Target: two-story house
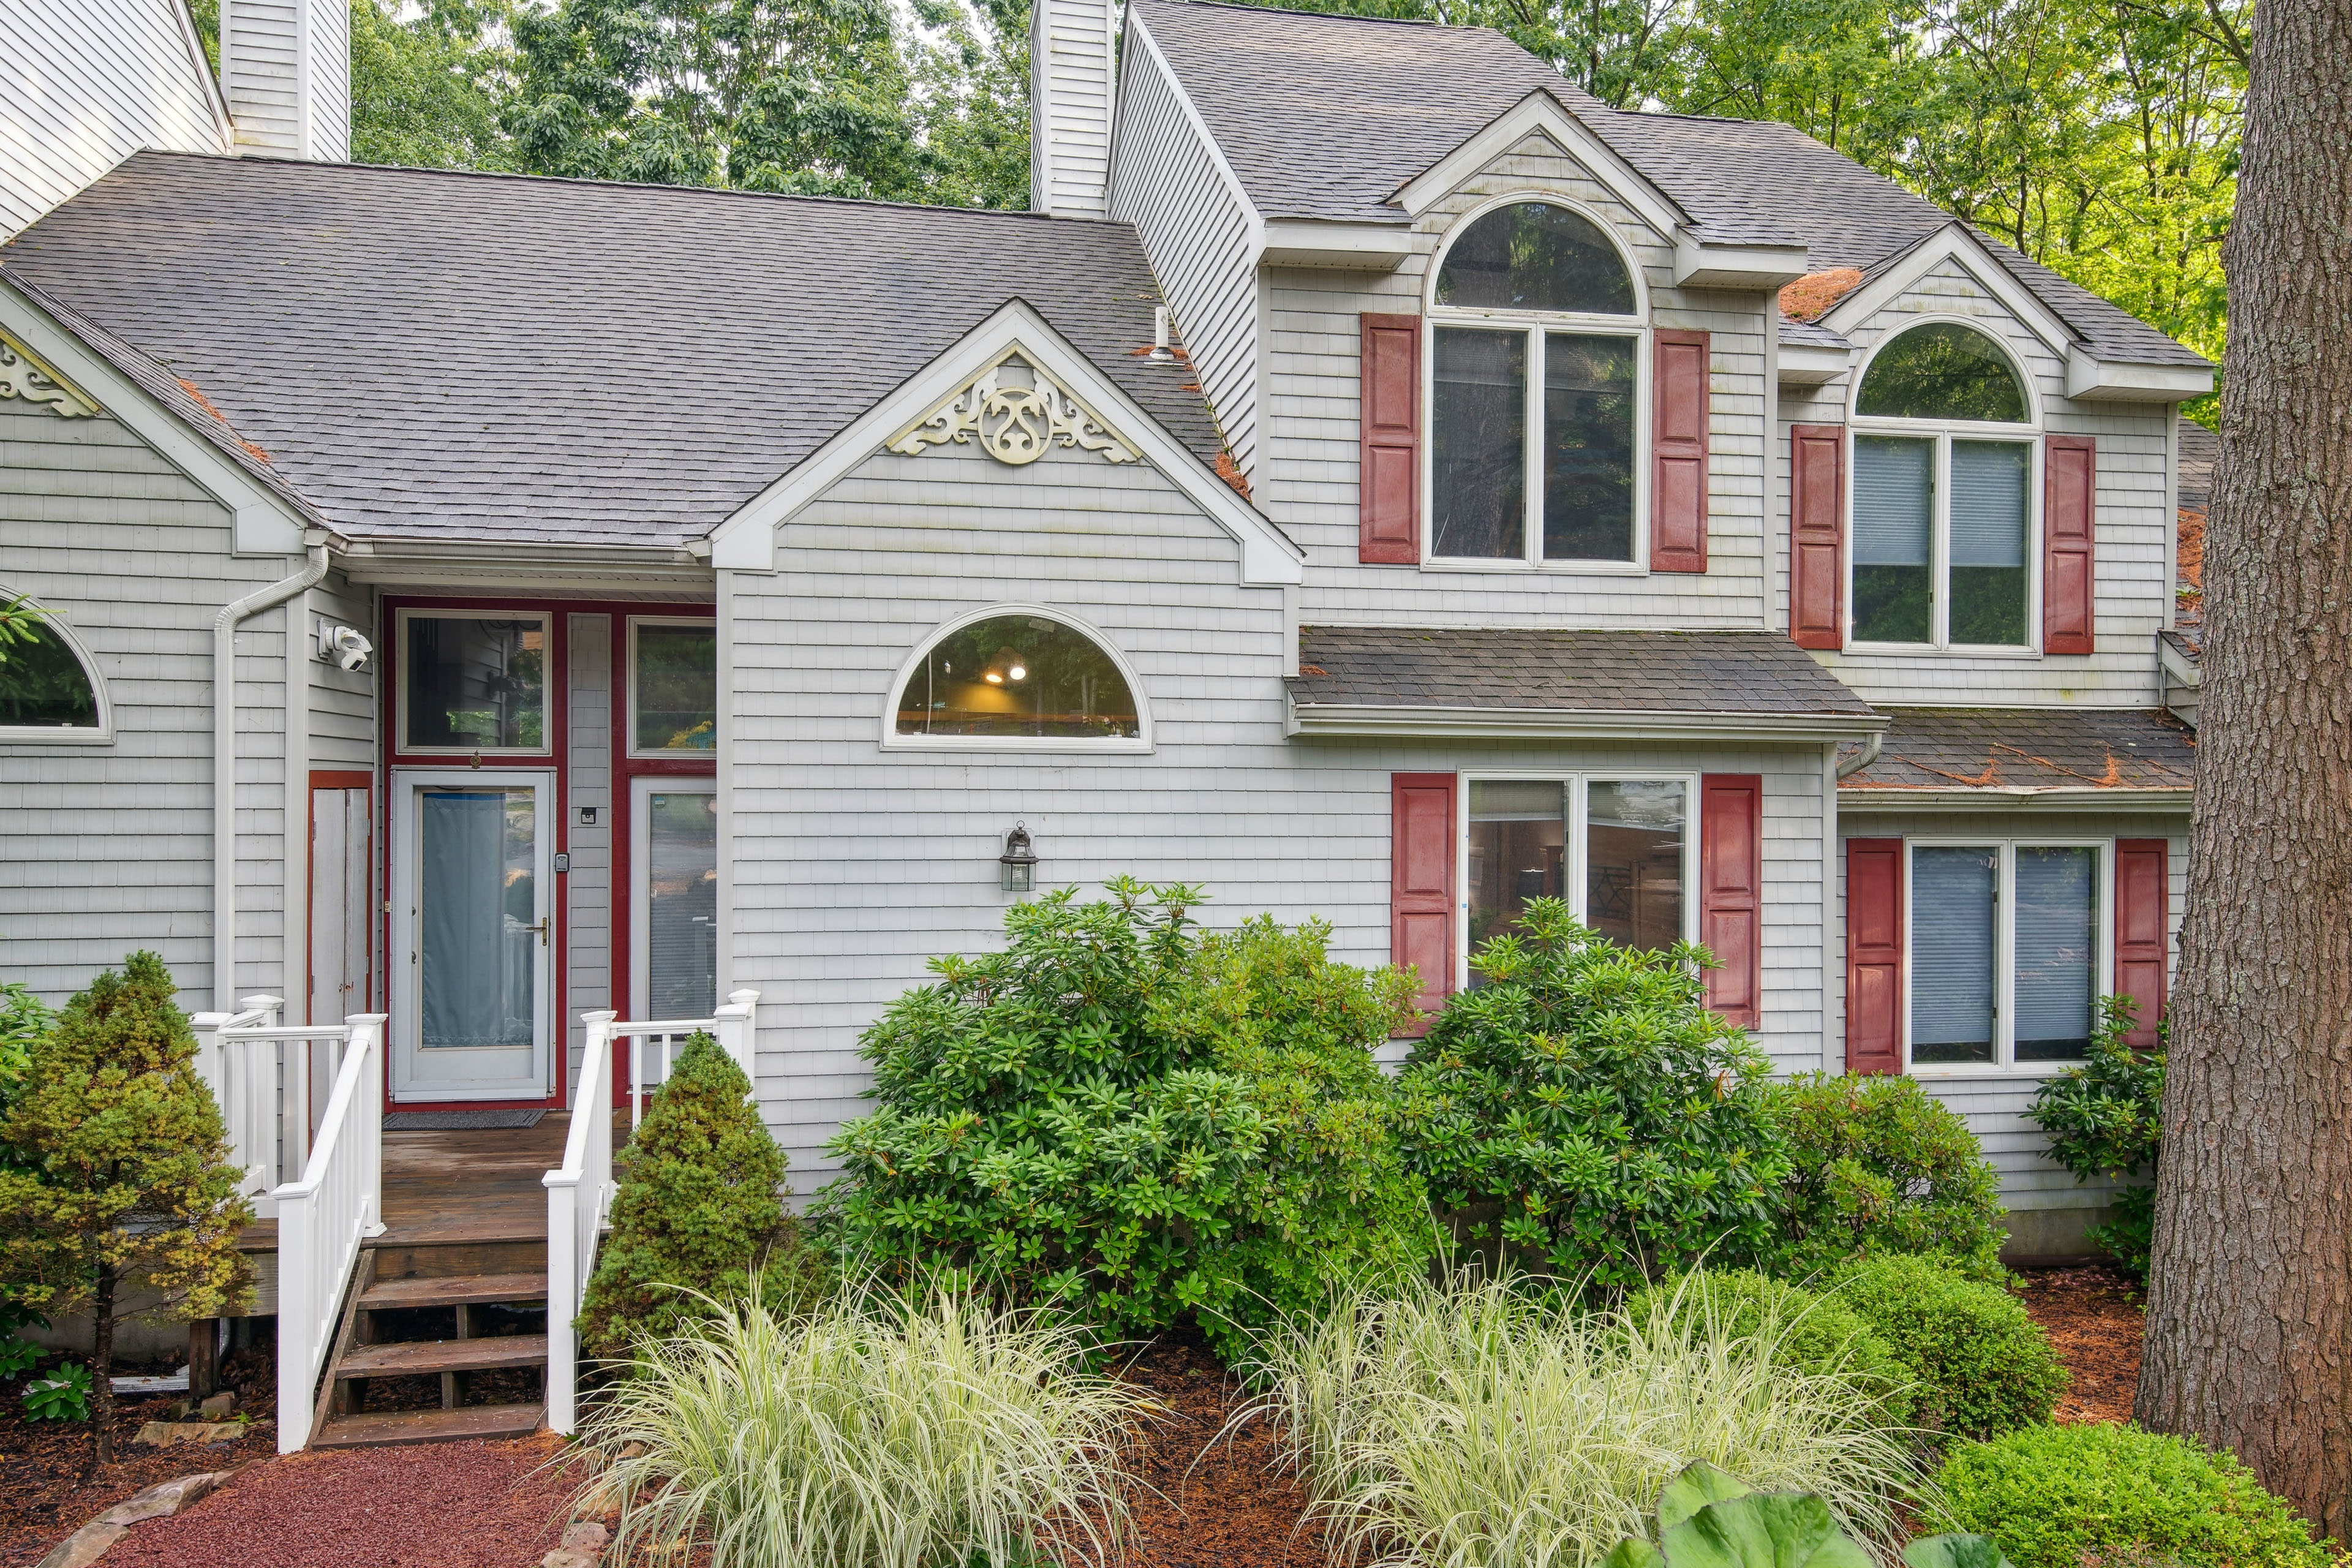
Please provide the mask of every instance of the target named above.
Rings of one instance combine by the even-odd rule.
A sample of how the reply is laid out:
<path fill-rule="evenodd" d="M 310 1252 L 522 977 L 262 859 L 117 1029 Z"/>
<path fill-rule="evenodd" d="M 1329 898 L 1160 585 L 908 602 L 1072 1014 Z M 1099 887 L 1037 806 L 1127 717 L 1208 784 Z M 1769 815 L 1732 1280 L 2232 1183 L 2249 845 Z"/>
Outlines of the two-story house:
<path fill-rule="evenodd" d="M 991 946 L 1015 884 L 1092 884 L 1118 872 L 1207 884 L 1218 911 L 1328 919 L 1344 958 L 1416 964 L 1429 1004 L 1472 982 L 1466 955 L 1534 895 L 1562 896 L 1612 939 L 1711 947 L 1710 1000 L 1790 1070 L 1912 1071 L 1969 1119 L 2000 1172 L 2020 1253 L 2072 1253 L 2101 1197 L 2043 1161 L 2023 1110 L 2042 1078 L 2082 1054 L 2100 994 L 2161 1009 L 2182 880 L 2192 736 L 2166 714 L 2158 647 L 2172 609 L 2175 405 L 2210 388 L 2210 366 L 2158 332 L 1783 125 L 1609 110 L 1494 32 L 1162 0 L 1039 0 L 1033 216 L 248 158 L 137 153 L 0 249 L 0 587 L 53 616 L 52 654 L 0 670 L 0 826 L 17 893 L 0 917 L 0 972 L 62 995 L 133 946 L 152 946 L 222 1014 L 267 991 L 298 1021 L 384 1014 L 381 1091 L 396 1112 L 602 1106 L 627 1070 L 581 1018 L 691 1019 L 756 991 L 740 1047 L 804 1194 L 865 1084 L 857 1036 L 936 954 Z"/>

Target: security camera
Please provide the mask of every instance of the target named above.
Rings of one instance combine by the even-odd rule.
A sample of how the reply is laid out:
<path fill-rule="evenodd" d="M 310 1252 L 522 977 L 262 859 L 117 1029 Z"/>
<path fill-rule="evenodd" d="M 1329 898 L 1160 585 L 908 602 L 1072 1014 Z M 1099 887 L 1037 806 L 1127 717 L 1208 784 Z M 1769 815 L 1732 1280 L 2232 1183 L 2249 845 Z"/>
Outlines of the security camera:
<path fill-rule="evenodd" d="M 321 620 L 318 626 L 319 657 L 323 660 L 334 662 L 346 671 L 358 671 L 365 667 L 373 650 L 370 639 L 355 628 Z"/>

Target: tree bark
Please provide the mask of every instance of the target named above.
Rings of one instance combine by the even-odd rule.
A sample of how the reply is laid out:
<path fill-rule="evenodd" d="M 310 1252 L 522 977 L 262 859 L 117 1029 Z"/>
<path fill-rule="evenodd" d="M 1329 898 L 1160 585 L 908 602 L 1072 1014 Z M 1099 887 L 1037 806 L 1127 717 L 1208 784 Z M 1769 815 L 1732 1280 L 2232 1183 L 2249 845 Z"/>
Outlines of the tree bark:
<path fill-rule="evenodd" d="M 2352 0 L 2279 0 L 2256 6 L 2236 217 L 2223 253 L 2231 292 L 2220 465 L 2206 555 L 2207 631 L 2189 890 L 2174 1005 L 2145 1353 L 2135 1414 L 2146 1425 L 2231 1448 L 2327 1533 L 2352 1539 Z"/>
<path fill-rule="evenodd" d="M 93 1298 L 94 1347 L 91 1363 L 92 1385 L 90 1405 L 95 1438 L 95 1465 L 101 1466 L 113 1462 L 113 1400 L 110 1384 L 118 1276 L 112 1267 L 100 1267 Z"/>

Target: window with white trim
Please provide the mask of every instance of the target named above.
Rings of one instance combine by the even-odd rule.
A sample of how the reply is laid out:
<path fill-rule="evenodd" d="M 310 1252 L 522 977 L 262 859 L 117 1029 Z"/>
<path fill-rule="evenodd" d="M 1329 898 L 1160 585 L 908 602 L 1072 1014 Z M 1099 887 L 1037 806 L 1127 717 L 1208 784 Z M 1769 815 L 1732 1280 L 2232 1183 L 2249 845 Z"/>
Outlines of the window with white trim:
<path fill-rule="evenodd" d="M 717 689 L 715 621 L 709 617 L 630 616 L 627 623 L 628 748 L 632 757 L 674 757 L 715 751 Z"/>
<path fill-rule="evenodd" d="M 100 687 L 68 634 L 54 614 L 34 605 L 26 596 L 0 595 L 0 734 L 17 739 L 91 739 L 106 733 L 106 716 Z"/>
<path fill-rule="evenodd" d="M 1139 749 L 1148 742 L 1148 722 L 1129 674 L 1118 658 L 1088 631 L 1054 614 L 1022 607 L 966 619 L 937 637 L 912 663 L 898 687 L 887 739 L 890 743 L 978 743 Z"/>
<path fill-rule="evenodd" d="M 1656 950 L 1696 937 L 1696 836 L 1693 819 L 1694 779 L 1687 775 L 1637 776 L 1576 775 L 1471 778 L 1466 780 L 1464 954 L 1514 928 L 1531 898 L 1563 898 L 1580 919 L 1605 938 L 1630 947 Z"/>
<path fill-rule="evenodd" d="M 1497 205 L 1465 225 L 1440 261 L 1431 305 L 1430 389 L 1431 558 L 1499 563 L 1634 563 L 1639 543 L 1636 475 L 1644 352 L 1639 289 L 1626 258 L 1600 222 L 1564 204 L 1529 198 Z"/>
<path fill-rule="evenodd" d="M 1853 420 L 1851 639 L 1857 644 L 1943 647 L 2032 647 L 2038 448 L 2024 379 L 2006 352 L 1987 334 L 1958 322 L 1930 321 L 1904 331 L 1879 346 L 1861 376 Z"/>
<path fill-rule="evenodd" d="M 2088 1053 L 2097 998 L 2108 990 L 2107 841 L 1913 840 L 1908 843 L 1908 1058 L 1913 1068 L 2003 1067 L 2081 1059 Z"/>

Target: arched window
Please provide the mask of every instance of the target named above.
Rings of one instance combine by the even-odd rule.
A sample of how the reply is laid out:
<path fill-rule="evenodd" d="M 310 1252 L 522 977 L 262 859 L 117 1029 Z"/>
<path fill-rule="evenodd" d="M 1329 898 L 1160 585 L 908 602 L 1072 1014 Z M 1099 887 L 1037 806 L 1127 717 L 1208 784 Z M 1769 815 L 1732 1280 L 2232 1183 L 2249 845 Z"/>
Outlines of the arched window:
<path fill-rule="evenodd" d="M 1433 557 L 1494 562 L 1632 562 L 1635 559 L 1637 387 L 1641 365 L 1640 295 L 1624 256 L 1597 221 L 1556 202 L 1523 198 L 1496 207 L 1469 221 L 1447 247 L 1433 290 L 1430 392 Z"/>
<path fill-rule="evenodd" d="M 2028 419 L 2028 403 L 2022 384 L 2008 355 L 1984 333 L 1956 322 L 1932 322 L 1906 331 L 1878 351 L 1866 370 L 1855 408 L 1864 416 L 1961 421 L 2023 423 Z"/>
<path fill-rule="evenodd" d="M 1148 720 L 1129 675 L 1119 660 L 1087 631 L 1053 614 L 1024 608 L 996 611 L 949 627 L 909 666 L 897 694 L 887 738 L 904 743 L 927 741 L 1101 745 L 1117 749 L 1138 749 L 1148 741 Z"/>
<path fill-rule="evenodd" d="M 0 733 L 21 739 L 89 739 L 105 736 L 107 715 L 100 689 L 69 635 L 54 616 L 43 614 L 23 598 L 0 594 Z"/>
<path fill-rule="evenodd" d="M 1853 476 L 1853 619 L 1855 642 L 1923 647 L 2031 647 L 2036 447 L 2026 386 L 2010 354 L 1985 332 L 1956 321 L 1929 321 L 1903 331 L 1879 346 L 1864 372 L 1855 399 Z M 1982 428 L 2000 424 L 2021 427 L 2010 437 Z"/>

